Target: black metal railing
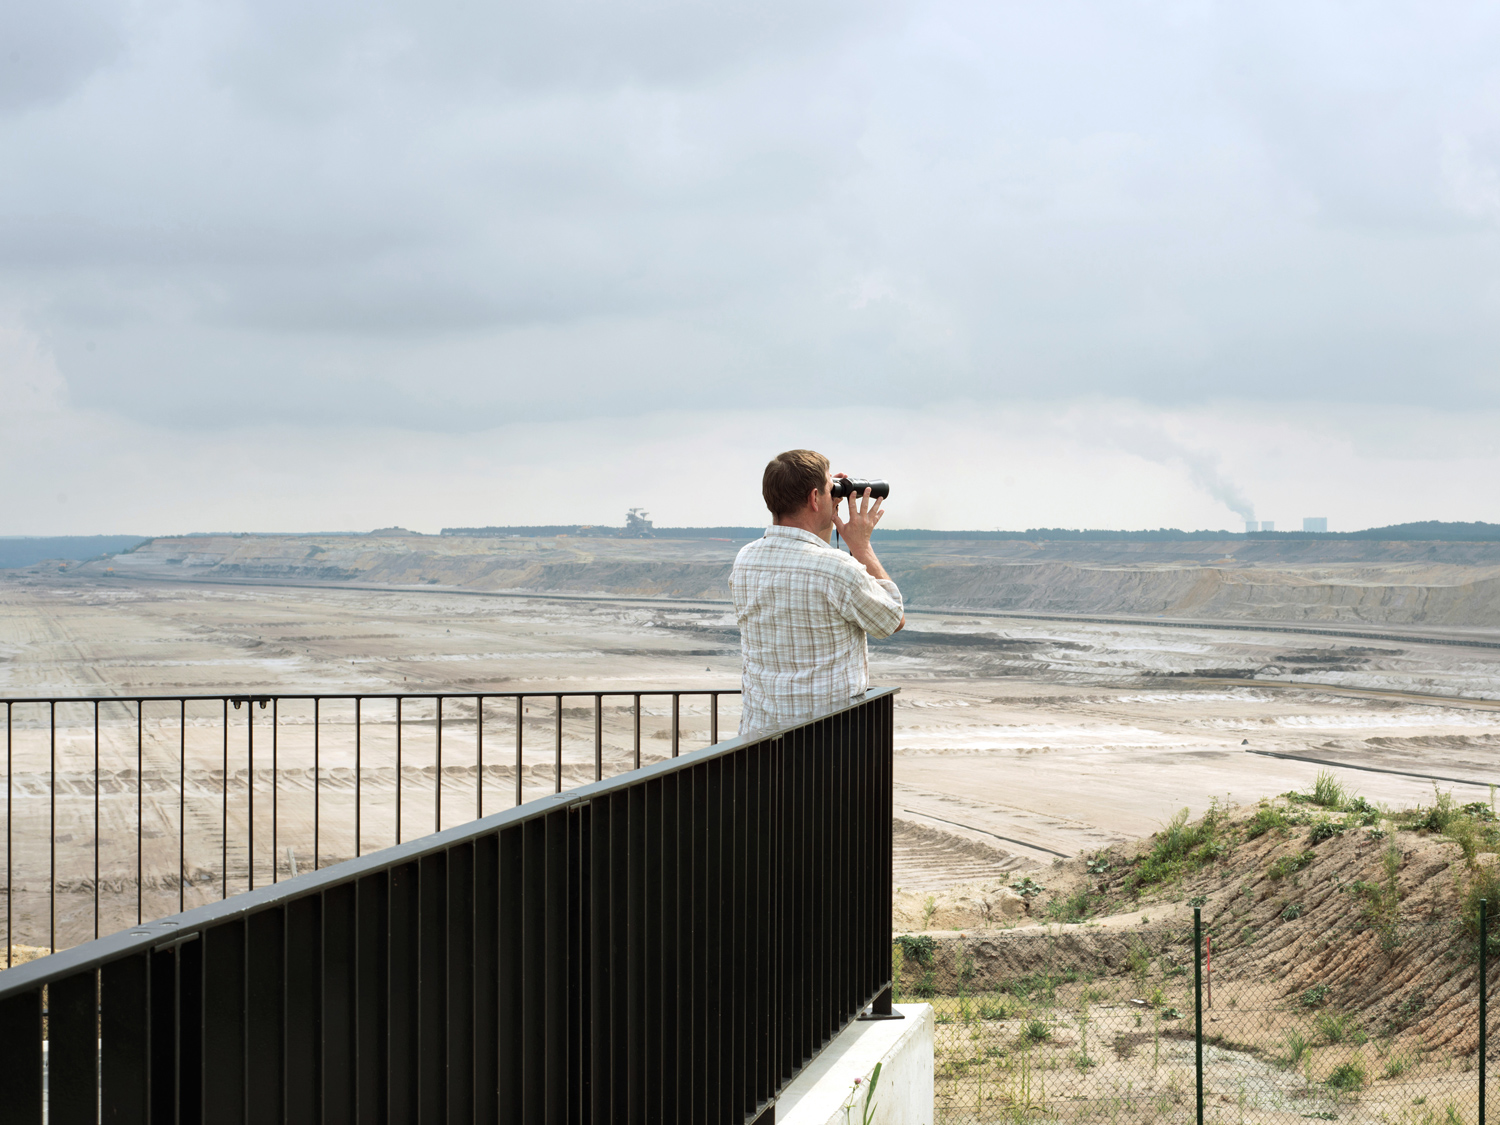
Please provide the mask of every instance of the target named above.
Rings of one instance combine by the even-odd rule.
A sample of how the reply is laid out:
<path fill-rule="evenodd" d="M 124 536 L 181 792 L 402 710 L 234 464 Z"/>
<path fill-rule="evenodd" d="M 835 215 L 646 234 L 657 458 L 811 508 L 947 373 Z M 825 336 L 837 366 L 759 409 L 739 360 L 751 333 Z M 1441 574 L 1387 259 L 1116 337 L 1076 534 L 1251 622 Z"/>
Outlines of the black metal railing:
<path fill-rule="evenodd" d="M 106 937 L 0 974 L 0 1062 L 6 1077 L 0 1122 L 118 1121 L 229 1122 L 274 1121 L 738 1122 L 774 1119 L 774 1101 L 793 1076 L 869 1004 L 888 1013 L 891 993 L 892 696 L 886 690 L 788 731 L 733 741 L 546 798 L 465 825 Z"/>
<path fill-rule="evenodd" d="M 10 966 L 19 946 L 54 951 L 154 917 L 277 881 L 302 867 L 313 869 L 474 818 L 493 810 L 719 742 L 722 696 L 737 701 L 738 690 L 695 691 L 149 696 L 103 699 L 47 698 L 1 700 L 5 705 L 5 881 L 3 965 Z"/>

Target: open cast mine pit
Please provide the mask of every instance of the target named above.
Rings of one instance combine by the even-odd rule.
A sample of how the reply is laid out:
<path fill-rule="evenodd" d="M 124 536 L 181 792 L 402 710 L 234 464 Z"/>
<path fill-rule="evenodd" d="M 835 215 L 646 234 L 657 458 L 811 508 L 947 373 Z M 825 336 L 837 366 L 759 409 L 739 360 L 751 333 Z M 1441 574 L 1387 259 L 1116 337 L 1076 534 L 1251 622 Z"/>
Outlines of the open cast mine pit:
<path fill-rule="evenodd" d="M 1072 857 L 1146 838 L 1185 807 L 1201 813 L 1210 798 L 1241 804 L 1306 785 L 1319 770 L 1332 770 L 1371 800 L 1407 806 L 1431 798 L 1434 780 L 1466 801 L 1489 798 L 1500 722 L 1500 630 L 1449 618 L 1422 626 L 1366 616 L 1346 628 L 1388 639 L 1302 631 L 1284 617 L 1260 627 L 1244 618 L 1135 620 L 995 616 L 996 610 L 931 607 L 934 571 L 962 571 L 977 603 L 990 569 L 1021 564 L 943 542 L 885 550 L 910 596 L 908 629 L 870 648 L 873 682 L 897 686 L 897 916 L 915 925 L 929 896 L 961 927 L 975 916 L 956 904 Z M 731 690 L 738 686 L 738 635 L 722 582 L 737 543 L 363 538 L 229 537 L 155 541 L 137 552 L 85 565 L 0 572 L 0 693 L 9 698 L 242 691 Z M 224 819 L 237 839 L 255 793 L 257 854 L 230 855 L 221 885 L 311 862 L 307 756 L 294 708 L 280 717 L 279 773 L 250 772 L 243 747 L 194 746 L 193 716 L 151 715 L 141 786 L 135 785 L 135 719 L 106 715 L 100 806 L 123 825 L 143 798 L 165 841 L 177 820 L 176 779 L 162 774 L 181 737 L 188 751 L 185 818 L 198 826 L 185 864 L 191 887 L 177 887 L 177 856 L 156 856 L 147 831 L 142 895 L 167 906 L 217 897 L 225 888 L 191 874 L 217 865 Z M 413 742 L 401 767 L 406 839 L 427 830 L 441 789 L 445 824 L 513 802 L 516 776 L 508 753 L 451 751 L 439 780 L 430 748 Z M 34 895 L 48 831 L 40 716 L 12 708 L 12 794 L 17 943 L 36 944 L 39 924 Z M 94 749 L 76 726 L 60 737 L 59 767 L 74 792 L 56 804 L 60 945 L 92 936 L 92 885 L 84 878 Z M 339 820 L 352 765 L 338 746 L 324 746 L 321 862 L 354 853 L 353 827 Z M 1432 576 L 1435 566 L 1462 569 L 1471 579 L 1450 588 L 1482 592 L 1491 561 L 1486 544 L 1461 544 L 1462 559 L 1310 560 L 1328 591 L 1330 567 L 1381 567 Z M 396 766 L 377 736 L 364 750 L 373 805 L 361 847 L 392 840 Z M 523 794 L 543 793 L 551 783 L 553 715 L 524 715 Z M 1283 584 L 1291 562 L 1186 558 L 1174 544 L 1173 583 L 1205 566 L 1237 581 Z M 563 715 L 565 776 L 592 770 L 592 714 Z M 1104 561 L 1059 557 L 1029 565 L 1142 576 L 1145 552 L 1110 546 Z M 136 913 L 133 871 L 101 872 L 101 894 L 122 924 Z M 604 720 L 607 772 L 629 768 L 627 716 L 612 709 Z M 667 753 L 666 719 L 646 702 L 643 761 Z M 486 715 L 483 736 L 497 747 L 514 744 L 514 716 Z M 708 743 L 708 715 L 685 711 L 683 750 Z M 1114 611 L 1063 583 L 1042 601 Z M 473 746 L 474 716 L 449 715 L 451 746 Z M 1400 602 L 1406 593 L 1372 584 L 1368 604 Z M 738 708 L 725 697 L 720 732 L 733 732 Z M 1401 544 L 1397 555 L 1440 554 L 1432 544 Z M 279 807 L 274 854 L 269 816 L 273 795 Z"/>

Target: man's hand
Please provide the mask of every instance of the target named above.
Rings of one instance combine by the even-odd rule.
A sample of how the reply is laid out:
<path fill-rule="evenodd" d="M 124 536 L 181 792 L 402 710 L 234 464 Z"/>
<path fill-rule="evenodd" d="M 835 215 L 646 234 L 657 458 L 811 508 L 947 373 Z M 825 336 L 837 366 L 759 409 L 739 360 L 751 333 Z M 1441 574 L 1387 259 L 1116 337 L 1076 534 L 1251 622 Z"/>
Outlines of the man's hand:
<path fill-rule="evenodd" d="M 840 520 L 837 502 L 834 507 L 833 520 L 839 533 L 849 547 L 850 554 L 864 565 L 871 576 L 879 580 L 888 580 L 889 576 L 881 566 L 871 546 L 871 536 L 883 513 L 882 509 L 883 499 L 871 499 L 871 490 L 866 488 L 860 497 L 848 496 L 849 514 L 847 521 Z"/>

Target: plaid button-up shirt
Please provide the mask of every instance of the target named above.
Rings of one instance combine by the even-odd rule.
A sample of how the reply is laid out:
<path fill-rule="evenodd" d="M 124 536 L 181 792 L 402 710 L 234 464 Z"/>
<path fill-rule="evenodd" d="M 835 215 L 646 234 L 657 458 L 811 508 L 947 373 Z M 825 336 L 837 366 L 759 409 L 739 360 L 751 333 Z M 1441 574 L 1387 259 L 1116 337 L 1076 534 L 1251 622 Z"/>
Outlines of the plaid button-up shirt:
<path fill-rule="evenodd" d="M 867 635 L 883 638 L 893 635 L 903 619 L 903 599 L 894 581 L 873 579 L 861 563 L 806 530 L 774 524 L 761 538 L 740 549 L 729 580 L 741 634 L 743 657 L 743 706 L 740 734 L 745 735 L 805 720 L 818 710 L 845 703 L 868 688 Z"/>

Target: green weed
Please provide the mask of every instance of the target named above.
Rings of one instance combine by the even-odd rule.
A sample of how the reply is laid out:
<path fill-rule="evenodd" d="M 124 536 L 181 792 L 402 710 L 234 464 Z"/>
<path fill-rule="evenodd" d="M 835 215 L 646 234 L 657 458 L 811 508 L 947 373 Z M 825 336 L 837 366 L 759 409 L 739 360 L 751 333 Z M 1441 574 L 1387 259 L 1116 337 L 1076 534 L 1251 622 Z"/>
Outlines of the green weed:
<path fill-rule="evenodd" d="M 1189 824 L 1190 811 L 1185 808 L 1175 815 L 1165 828 L 1156 834 L 1149 850 L 1135 860 L 1135 869 L 1128 878 L 1127 885 L 1133 890 L 1174 880 L 1225 857 L 1231 848 L 1224 831 L 1228 813 L 1215 800 L 1211 800 L 1209 809 L 1197 824 Z"/>
<path fill-rule="evenodd" d="M 1332 1088 L 1346 1093 L 1360 1089 L 1366 1082 L 1366 1072 L 1362 1057 L 1357 1055 L 1335 1067 L 1326 1080 L 1326 1084 Z"/>
<path fill-rule="evenodd" d="M 1091 914 L 1091 897 L 1087 889 L 1080 889 L 1065 897 L 1051 899 L 1046 903 L 1045 914 L 1048 921 L 1066 924 L 1083 922 Z"/>
<path fill-rule="evenodd" d="M 1318 984 L 1305 991 L 1301 998 L 1302 1005 L 1307 1008 L 1318 1008 L 1326 1002 L 1328 995 L 1331 990 L 1327 984 Z"/>
<path fill-rule="evenodd" d="M 1287 1069 L 1296 1070 L 1307 1056 L 1311 1045 L 1304 1035 L 1298 1030 L 1294 1029 L 1285 1033 L 1283 1040 L 1284 1054 L 1283 1062 Z"/>
<path fill-rule="evenodd" d="M 916 935 L 904 934 L 896 937 L 894 943 L 905 957 L 924 967 L 932 967 L 936 946 L 933 938 L 925 934 Z"/>
<path fill-rule="evenodd" d="M 1029 1043 L 1040 1043 L 1052 1039 L 1052 1031 L 1049 1025 L 1042 1019 L 1031 1019 L 1025 1025 L 1021 1033 L 1022 1039 Z"/>
<path fill-rule="evenodd" d="M 1317 1015 L 1315 1022 L 1318 1032 L 1329 1045 L 1342 1043 L 1354 1036 L 1358 1029 L 1352 1017 L 1344 1013 L 1325 1011 Z"/>
<path fill-rule="evenodd" d="M 1038 894 L 1045 892 L 1045 886 L 1037 883 L 1028 875 L 1024 877 L 1018 882 L 1010 884 L 1010 888 L 1015 891 L 1024 898 L 1028 900 Z"/>
<path fill-rule="evenodd" d="M 989 1020 L 1003 1020 L 1009 1017 L 1009 1006 L 1003 996 L 981 998 L 979 1002 L 979 1014 L 982 1019 Z"/>
<path fill-rule="evenodd" d="M 1343 833 L 1344 827 L 1325 816 L 1319 818 L 1312 824 L 1307 837 L 1308 842 L 1314 845 L 1335 837 Z"/>
<path fill-rule="evenodd" d="M 1385 1060 L 1382 1074 L 1385 1078 L 1392 1079 L 1400 1077 L 1413 1067 L 1414 1061 L 1410 1054 L 1392 1055 Z"/>
<path fill-rule="evenodd" d="M 1263 801 L 1255 814 L 1244 824 L 1244 833 L 1247 840 L 1255 839 L 1273 830 L 1285 830 L 1290 826 L 1290 822 L 1282 810 Z"/>
<path fill-rule="evenodd" d="M 1352 796 L 1331 771 L 1320 770 L 1316 776 L 1309 798 L 1311 802 L 1322 807 L 1338 810 L 1342 809 Z"/>
<path fill-rule="evenodd" d="M 1270 865 L 1267 874 L 1270 879 L 1277 880 L 1302 870 L 1311 864 L 1316 858 L 1316 853 L 1311 851 L 1304 851 L 1297 855 L 1290 855 L 1279 857 Z"/>

